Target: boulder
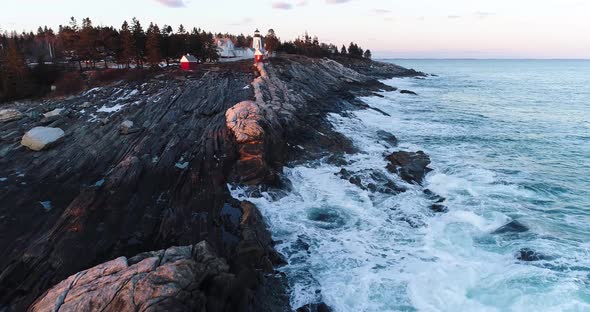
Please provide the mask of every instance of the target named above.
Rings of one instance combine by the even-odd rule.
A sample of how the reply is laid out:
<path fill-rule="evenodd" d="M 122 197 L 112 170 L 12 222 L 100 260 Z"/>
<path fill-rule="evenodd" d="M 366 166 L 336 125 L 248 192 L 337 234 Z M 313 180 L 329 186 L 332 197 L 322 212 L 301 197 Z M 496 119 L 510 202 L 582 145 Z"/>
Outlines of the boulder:
<path fill-rule="evenodd" d="M 36 151 L 40 151 L 48 148 L 58 143 L 65 135 L 64 131 L 60 128 L 42 127 L 36 127 L 25 133 L 26 134 L 22 137 L 21 144 L 27 147 L 32 150 Z"/>
<path fill-rule="evenodd" d="M 427 166 L 431 163 L 429 156 L 422 151 L 414 152 L 398 151 L 400 152 L 395 152 L 385 158 L 390 162 L 387 166 L 388 170 L 393 173 L 397 173 L 405 182 L 421 184 L 425 175 L 433 170 Z"/>
<path fill-rule="evenodd" d="M 64 112 L 64 109 L 60 108 L 58 108 L 43 114 L 43 115 L 45 118 L 49 118 L 59 116 Z"/>
<path fill-rule="evenodd" d="M 85 102 L 80 105 L 78 106 L 81 108 L 88 108 L 92 106 L 93 105 L 89 102 Z"/>
<path fill-rule="evenodd" d="M 1 110 L 0 111 L 0 122 L 7 122 L 21 119 L 24 115 L 19 111 L 15 109 L 3 109 Z"/>
<path fill-rule="evenodd" d="M 257 104 L 251 101 L 244 101 L 235 105 L 226 111 L 226 126 L 234 133 L 237 143 L 248 143 L 262 140 L 264 134 L 264 130 L 259 123 L 262 117 L 260 110 Z"/>
<path fill-rule="evenodd" d="M 129 120 L 124 120 L 120 125 L 119 129 L 121 134 L 125 135 L 128 134 L 134 133 L 140 130 L 138 128 L 134 128 L 134 124 L 133 122 Z"/>
<path fill-rule="evenodd" d="M 398 144 L 398 139 L 392 134 L 388 132 L 382 130 L 378 130 L 377 133 L 376 133 L 379 139 L 380 140 L 385 142 L 392 146 L 397 146 Z"/>
<path fill-rule="evenodd" d="M 521 233 L 529 231 L 528 227 L 516 220 L 514 220 L 500 227 L 491 233 L 493 234 L 497 234 L 516 233 Z"/>
<path fill-rule="evenodd" d="M 29 307 L 28 311 L 33 312 L 58 311 L 64 312 L 69 311 L 204 311 L 211 302 L 225 303 L 225 310 L 229 309 L 228 298 L 231 294 L 229 290 L 236 277 L 228 273 L 229 267 L 225 261 L 217 256 L 207 242 L 203 241 L 193 246 L 172 247 L 164 250 L 143 253 L 131 258 L 120 257 L 72 275 L 48 290 Z"/>

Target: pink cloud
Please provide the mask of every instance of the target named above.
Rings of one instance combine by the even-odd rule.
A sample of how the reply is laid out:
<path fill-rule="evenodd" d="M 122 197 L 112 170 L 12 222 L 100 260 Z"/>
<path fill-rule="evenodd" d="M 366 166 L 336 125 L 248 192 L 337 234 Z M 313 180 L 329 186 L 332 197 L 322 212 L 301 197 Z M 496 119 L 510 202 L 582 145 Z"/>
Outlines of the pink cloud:
<path fill-rule="evenodd" d="M 292 5 L 290 3 L 284 2 L 273 2 L 272 4 L 272 8 L 275 9 L 289 10 L 292 9 Z"/>
<path fill-rule="evenodd" d="M 178 8 L 181 7 L 185 7 L 185 4 L 183 0 L 155 0 L 158 2 L 168 7 Z"/>

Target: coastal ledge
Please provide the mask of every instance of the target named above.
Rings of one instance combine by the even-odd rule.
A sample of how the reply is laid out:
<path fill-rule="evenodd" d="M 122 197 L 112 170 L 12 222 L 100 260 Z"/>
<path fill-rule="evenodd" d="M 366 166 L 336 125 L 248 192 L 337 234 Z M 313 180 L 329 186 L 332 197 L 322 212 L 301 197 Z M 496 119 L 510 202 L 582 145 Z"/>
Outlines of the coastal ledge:
<path fill-rule="evenodd" d="M 369 108 L 356 97 L 392 89 L 377 80 L 391 77 L 421 75 L 413 71 L 381 63 L 364 60 L 341 62 L 329 59 L 316 59 L 286 54 L 252 70 L 245 62 L 209 68 L 194 74 L 179 75 L 167 73 L 138 82 L 118 82 L 63 99 L 50 99 L 34 105 L 14 104 L 8 108 L 20 110 L 25 117 L 0 123 L 0 170 L 8 175 L 2 179 L 0 233 L 0 249 L 9 251 L 0 261 L 0 305 L 11 311 L 22 311 L 53 286 L 73 275 L 110 260 L 177 246 L 189 246 L 205 240 L 218 257 L 225 260 L 236 279 L 235 300 L 222 300 L 219 306 L 183 307 L 189 310 L 205 308 L 210 311 L 290 311 L 285 279 L 273 269 L 283 261 L 272 247 L 272 241 L 261 216 L 255 206 L 232 198 L 227 187 L 228 183 L 255 185 L 260 188 L 281 186 L 280 172 L 284 165 L 329 156 L 338 163 L 338 155 L 355 152 L 355 148 L 349 140 L 332 129 L 326 118 L 326 114 Z M 20 146 L 21 134 L 37 126 L 60 127 L 66 134 L 60 145 L 35 153 Z M 228 125 L 228 112 L 240 102 L 257 107 L 245 119 L 254 118 L 257 140 L 241 140 L 236 128 Z M 121 136 L 120 124 L 130 120 L 138 129 Z M 41 115 L 61 108 L 64 112 L 50 118 Z"/>

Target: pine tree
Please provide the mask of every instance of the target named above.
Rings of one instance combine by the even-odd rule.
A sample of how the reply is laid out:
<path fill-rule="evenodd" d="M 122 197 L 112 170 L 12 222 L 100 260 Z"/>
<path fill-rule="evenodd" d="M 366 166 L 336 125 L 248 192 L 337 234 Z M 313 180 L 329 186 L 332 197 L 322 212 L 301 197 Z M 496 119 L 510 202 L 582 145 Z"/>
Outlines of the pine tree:
<path fill-rule="evenodd" d="M 4 54 L 3 61 L 2 90 L 4 90 L 5 98 L 10 99 L 19 98 L 28 95 L 30 88 L 28 76 L 28 68 L 21 53 L 17 45 L 17 39 L 14 37 L 8 41 L 8 46 Z"/>
<path fill-rule="evenodd" d="M 158 26 L 150 23 L 147 33 L 147 40 L 146 44 L 147 60 L 149 64 L 150 64 L 152 68 L 157 68 L 161 60 L 160 41 L 159 43 L 161 34 Z"/>
<path fill-rule="evenodd" d="M 370 50 L 368 48 L 364 53 L 364 58 L 369 59 L 373 58 L 372 57 L 372 54 Z"/>
<path fill-rule="evenodd" d="M 143 61 L 145 53 L 145 49 L 146 37 L 142 27 L 139 21 L 134 17 L 132 20 L 133 23 L 132 28 L 132 35 L 134 43 L 135 58 L 137 66 L 141 68 L 143 65 Z"/>
<path fill-rule="evenodd" d="M 269 55 L 272 55 L 276 50 L 280 44 L 280 42 L 275 33 L 273 29 L 269 29 L 267 36 L 265 38 L 265 48 L 269 53 Z"/>
<path fill-rule="evenodd" d="M 97 33 L 95 29 L 92 25 L 90 18 L 84 18 L 82 24 L 82 28 L 80 31 L 80 37 L 79 41 L 77 45 L 77 52 L 81 59 L 85 60 L 88 63 L 92 64 L 93 67 L 95 67 L 95 63 L 98 57 L 97 52 L 96 46 L 97 40 Z"/>
<path fill-rule="evenodd" d="M 161 32 L 161 38 L 160 45 L 162 57 L 166 62 L 166 65 L 169 66 L 169 62 L 172 55 L 171 42 L 173 30 L 171 26 L 167 25 L 164 25 Z"/>
<path fill-rule="evenodd" d="M 121 48 L 119 56 L 119 64 L 125 64 L 126 68 L 129 68 L 131 59 L 135 56 L 134 47 L 135 46 L 131 32 L 128 24 L 125 20 L 121 28 L 120 32 L 121 44 Z"/>
<path fill-rule="evenodd" d="M 348 55 L 347 54 L 347 51 L 345 45 L 343 45 L 341 49 L 341 50 L 340 54 L 344 56 Z"/>
<path fill-rule="evenodd" d="M 77 49 L 79 42 L 79 31 L 76 19 L 73 17 L 70 18 L 69 26 L 60 26 L 57 38 L 58 44 L 63 54 L 66 59 L 71 62 L 77 62 L 80 70 L 82 70 L 81 60 L 77 53 Z"/>

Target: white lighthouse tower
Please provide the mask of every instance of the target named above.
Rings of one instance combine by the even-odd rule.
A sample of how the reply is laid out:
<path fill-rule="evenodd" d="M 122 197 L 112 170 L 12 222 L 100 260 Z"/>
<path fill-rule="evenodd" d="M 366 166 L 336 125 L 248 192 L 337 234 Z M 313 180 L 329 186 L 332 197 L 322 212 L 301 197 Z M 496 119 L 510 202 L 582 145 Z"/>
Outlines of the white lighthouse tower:
<path fill-rule="evenodd" d="M 256 29 L 253 39 L 253 48 L 255 51 L 255 62 L 262 62 L 264 58 L 264 50 L 262 42 L 262 38 L 258 29 Z"/>

